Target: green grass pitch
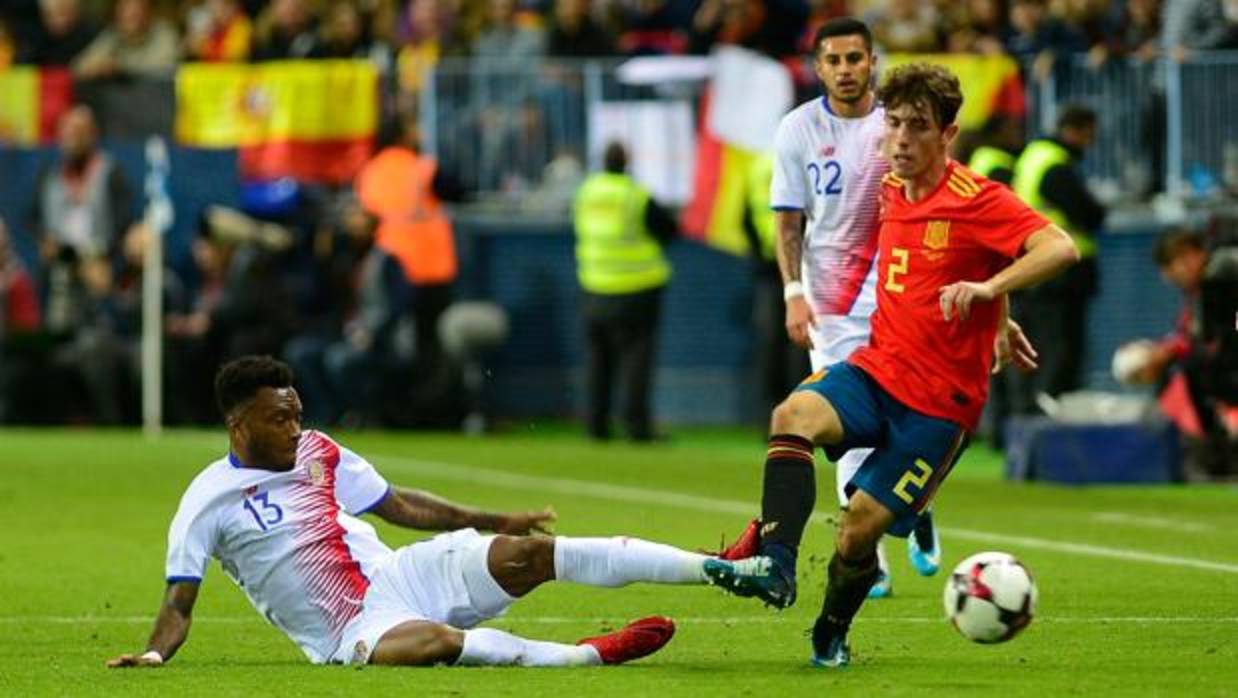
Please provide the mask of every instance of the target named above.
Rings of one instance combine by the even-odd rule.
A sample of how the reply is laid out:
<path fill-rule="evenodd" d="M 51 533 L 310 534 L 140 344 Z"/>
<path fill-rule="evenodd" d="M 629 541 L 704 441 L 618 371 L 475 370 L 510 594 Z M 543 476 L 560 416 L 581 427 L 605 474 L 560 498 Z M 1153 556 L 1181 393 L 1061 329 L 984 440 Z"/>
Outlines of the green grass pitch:
<path fill-rule="evenodd" d="M 162 592 L 166 530 L 181 493 L 193 475 L 227 448 L 222 432 L 174 432 L 154 442 L 128 431 L 17 431 L 0 433 L 0 695 L 310 696 L 315 695 L 520 696 L 990 696 L 1238 696 L 1238 489 L 1232 486 L 1071 488 L 1003 482 L 998 455 L 974 446 L 942 489 L 936 503 L 948 568 L 968 554 L 991 548 L 1014 553 L 1034 571 L 1041 592 L 1037 619 L 1021 637 L 1002 646 L 968 644 L 942 619 L 941 596 L 945 573 L 922 579 L 908 565 L 902 540 L 887 542 L 894 564 L 894 598 L 865 604 L 853 630 L 854 664 L 843 672 L 809 668 L 806 632 L 819 606 L 832 529 L 819 520 L 806 533 L 798 605 L 780 614 L 714 589 L 638 585 L 616 590 L 550 584 L 520 602 L 494 626 L 539 639 L 572 641 L 646 614 L 666 614 L 679 620 L 676 639 L 658 654 L 630 666 L 565 670 L 353 668 L 309 665 L 295 646 L 256 614 L 215 563 L 206 576 L 189 640 L 172 662 L 157 670 L 108 671 L 103 662 L 118 653 L 142 649 Z M 763 445 L 754 433 L 722 430 L 688 430 L 668 445 L 592 445 L 561 429 L 530 427 L 510 434 L 474 439 L 455 435 L 340 433 L 333 436 L 370 459 L 389 480 L 493 509 L 537 508 L 553 503 L 560 516 L 557 532 L 568 535 L 627 534 L 692 548 L 717 545 L 723 532 L 732 537 L 757 510 Z M 818 513 L 833 513 L 832 469 L 820 466 Z M 379 524 L 379 532 L 392 547 L 418 540 L 420 534 Z"/>

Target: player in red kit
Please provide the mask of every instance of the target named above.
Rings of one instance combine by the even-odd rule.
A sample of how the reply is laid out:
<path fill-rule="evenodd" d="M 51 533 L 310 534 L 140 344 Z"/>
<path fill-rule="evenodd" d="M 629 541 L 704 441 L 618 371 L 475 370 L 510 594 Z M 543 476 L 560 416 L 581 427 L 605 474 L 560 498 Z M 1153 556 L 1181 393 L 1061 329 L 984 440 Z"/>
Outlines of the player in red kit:
<path fill-rule="evenodd" d="M 1008 360 L 1025 369 L 1035 368 L 1035 353 L 1017 325 L 1008 320 L 1006 294 L 1041 282 L 1077 261 L 1078 253 L 1069 235 L 1018 200 L 1008 189 L 976 174 L 946 156 L 959 127 L 953 122 L 963 101 L 957 78 L 943 67 L 913 63 L 891 71 L 877 95 L 886 108 L 883 154 L 892 165 L 882 187 L 877 304 L 869 343 L 841 362 L 813 375 L 774 410 L 765 470 L 759 554 L 741 560 L 709 560 L 705 571 L 715 583 L 740 596 L 755 596 L 779 608 L 794 603 L 796 551 L 814 504 L 813 453 L 818 444 L 830 455 L 861 446 L 874 449 L 847 486 L 850 498 L 838 532 L 823 607 L 813 629 L 813 664 L 838 667 L 851 661 L 845 634 L 877 576 L 876 543 L 884 533 L 906 537 L 969 441 L 986 399 L 990 371 Z"/>

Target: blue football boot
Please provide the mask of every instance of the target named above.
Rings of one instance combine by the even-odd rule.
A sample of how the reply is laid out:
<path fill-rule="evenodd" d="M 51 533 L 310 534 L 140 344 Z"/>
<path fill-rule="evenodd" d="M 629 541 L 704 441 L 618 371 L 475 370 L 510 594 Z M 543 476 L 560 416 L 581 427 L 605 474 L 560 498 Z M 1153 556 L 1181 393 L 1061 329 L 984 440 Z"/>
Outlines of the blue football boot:
<path fill-rule="evenodd" d="M 869 599 L 874 599 L 887 598 L 893 596 L 892 581 L 888 562 L 886 558 L 883 543 L 879 541 L 877 546 L 878 568 L 878 573 L 877 580 L 870 589 L 867 595 Z"/>
<path fill-rule="evenodd" d="M 819 617 L 814 625 L 812 635 L 813 655 L 811 661 L 813 666 L 825 668 L 844 668 L 850 664 L 851 655 L 849 646 L 846 640 L 846 631 L 840 631 L 836 625 L 828 621 L 823 617 Z"/>
<path fill-rule="evenodd" d="M 788 608 L 794 603 L 796 596 L 794 557 L 788 557 L 789 562 L 779 559 L 787 556 L 776 554 L 760 555 L 739 560 L 708 559 L 704 564 L 704 572 L 710 583 L 740 597 L 757 597 L 768 605 L 778 609 Z"/>

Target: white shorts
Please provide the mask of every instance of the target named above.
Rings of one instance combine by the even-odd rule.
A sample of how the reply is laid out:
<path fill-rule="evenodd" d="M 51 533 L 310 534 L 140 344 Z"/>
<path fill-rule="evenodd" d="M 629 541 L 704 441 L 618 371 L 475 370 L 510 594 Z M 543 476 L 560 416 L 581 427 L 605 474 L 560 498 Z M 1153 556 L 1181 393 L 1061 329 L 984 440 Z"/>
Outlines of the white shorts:
<path fill-rule="evenodd" d="M 345 626 L 339 647 L 329 660 L 333 663 L 366 664 L 378 640 L 393 627 L 409 621 L 420 620 L 446 624 L 458 628 L 468 628 L 504 614 L 514 599 L 504 591 L 489 572 L 487 558 L 494 535 L 483 536 L 470 528 L 438 535 L 428 540 L 400 548 L 378 566 L 370 581 L 361 612 Z"/>
<path fill-rule="evenodd" d="M 810 352 L 812 370 L 816 372 L 830 365 L 846 360 L 854 350 L 867 343 L 871 334 L 870 318 L 866 316 L 829 315 L 815 317 L 815 327 L 810 326 L 809 330 L 814 348 Z"/>

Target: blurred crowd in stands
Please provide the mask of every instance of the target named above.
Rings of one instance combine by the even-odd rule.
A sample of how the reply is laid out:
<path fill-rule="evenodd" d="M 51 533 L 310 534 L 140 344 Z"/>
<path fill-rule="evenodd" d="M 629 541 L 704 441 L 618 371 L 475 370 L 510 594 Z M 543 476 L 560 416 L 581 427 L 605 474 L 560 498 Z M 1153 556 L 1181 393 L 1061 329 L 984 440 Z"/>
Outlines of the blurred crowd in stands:
<path fill-rule="evenodd" d="M 806 53 L 817 26 L 833 17 L 850 13 L 869 22 L 880 49 L 889 52 L 944 52 L 1005 53 L 1035 62 L 1037 74 L 1045 74 L 1057 54 L 1086 52 L 1095 63 L 1118 54 L 1146 59 L 1167 53 L 1181 59 L 1192 51 L 1238 47 L 1238 3 L 1233 0 L 620 0 L 6 0 L 0 19 L 0 68 L 9 63 L 70 66 L 79 77 L 167 73 L 180 61 L 259 61 L 293 58 L 368 58 L 384 69 L 393 69 L 405 88 L 415 89 L 425 66 L 445 57 L 464 56 L 507 64 L 545 57 L 557 58 L 705 53 L 716 43 L 740 44 L 779 58 Z"/>

